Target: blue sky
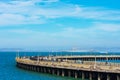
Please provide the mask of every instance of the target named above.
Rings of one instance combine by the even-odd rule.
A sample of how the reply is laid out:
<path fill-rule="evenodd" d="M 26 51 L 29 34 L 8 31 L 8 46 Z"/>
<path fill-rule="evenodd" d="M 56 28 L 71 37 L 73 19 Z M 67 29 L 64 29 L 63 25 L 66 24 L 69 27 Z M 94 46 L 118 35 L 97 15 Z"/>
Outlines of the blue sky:
<path fill-rule="evenodd" d="M 120 4 L 119 6 L 120 1 L 118 0 L 102 0 L 98 1 L 94 0 L 0 0 L 0 48 L 18 48 L 31 49 L 50 50 L 54 49 L 52 50 L 68 49 L 73 47 L 82 48 L 94 48 L 98 47 L 107 48 L 112 48 L 114 47 L 119 48 L 120 46 Z"/>

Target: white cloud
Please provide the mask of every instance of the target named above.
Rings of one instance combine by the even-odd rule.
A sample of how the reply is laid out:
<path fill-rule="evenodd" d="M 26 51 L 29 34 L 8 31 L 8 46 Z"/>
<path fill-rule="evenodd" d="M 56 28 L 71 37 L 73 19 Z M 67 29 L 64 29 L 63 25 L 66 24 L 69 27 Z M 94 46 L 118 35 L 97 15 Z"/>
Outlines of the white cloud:
<path fill-rule="evenodd" d="M 116 32 L 120 31 L 120 24 L 116 24 L 108 23 L 103 23 L 95 22 L 97 23 L 93 23 L 95 24 L 94 27 L 95 29 L 103 31 L 112 32 Z"/>
<path fill-rule="evenodd" d="M 15 14 L 1 14 L 0 16 L 1 20 L 0 18 L 0 24 L 2 25 L 6 24 L 4 25 L 9 24 L 13 24 L 13 21 L 15 25 L 16 24 L 23 23 L 25 18 L 24 16 Z"/>
<path fill-rule="evenodd" d="M 55 32 L 40 31 L 36 30 L 26 29 L 12 29 L 4 30 L 0 30 L 0 36 L 2 36 L 2 40 L 1 38 L 0 41 L 5 43 L 8 44 L 13 44 L 19 46 L 37 46 L 41 45 L 42 46 L 66 46 L 64 45 L 71 46 L 75 46 L 73 45 L 82 46 L 98 46 L 110 45 L 108 46 L 115 45 L 113 46 L 118 45 L 120 38 L 119 39 L 120 33 L 119 35 L 120 30 L 119 25 L 120 27 L 120 24 L 104 23 L 98 23 L 96 22 L 95 24 L 88 28 L 80 28 L 68 27 L 68 26 L 59 31 Z M 17 43 L 14 43 L 15 42 Z"/>
<path fill-rule="evenodd" d="M 99 40 L 103 40 L 106 39 L 104 40 L 112 39 L 116 37 L 117 39 L 120 39 L 120 38 L 118 38 L 120 36 L 119 31 L 120 33 L 120 24 L 110 23 L 102 23 L 94 22 L 96 23 L 92 23 L 94 24 L 86 28 L 82 28 L 68 27 L 68 25 L 65 29 L 64 27 L 63 30 L 58 32 L 52 33 L 51 34 L 52 36 L 56 36 L 57 38 L 57 36 L 68 39 L 77 39 L 81 40 L 79 39 L 84 40 L 91 40 L 98 41 L 96 40 L 99 39 L 98 42 Z"/>
<path fill-rule="evenodd" d="M 47 19 L 49 20 L 50 18 L 57 19 L 55 18 L 68 17 L 83 18 L 87 19 L 104 20 L 114 20 L 119 21 L 120 19 L 120 11 L 118 10 L 112 10 L 100 8 L 88 7 L 76 5 L 70 4 L 66 4 L 62 5 L 59 0 L 23 0 L 17 1 L 17 0 L 15 1 L 11 1 L 7 3 L 5 2 L 0 2 L 0 25 L 4 25 L 8 24 L 6 25 L 13 24 L 43 24 Z M 36 3 L 42 3 L 46 4 L 42 6 L 43 5 L 36 5 Z M 56 3 L 59 5 L 52 7 L 53 4 L 51 3 Z M 61 5 L 58 4 L 60 3 Z"/>
<path fill-rule="evenodd" d="M 89 37 L 90 36 L 95 36 L 102 33 L 104 34 L 108 34 L 107 35 L 115 33 L 115 34 L 117 33 L 119 35 L 118 33 L 120 32 L 120 25 L 119 23 L 115 24 L 117 23 L 106 23 L 94 22 L 93 25 L 89 26 L 85 28 L 79 28 L 81 27 L 77 28 L 68 26 L 62 28 L 62 26 L 60 30 L 56 32 L 57 31 L 49 32 L 48 32 L 45 30 L 42 32 L 38 30 L 25 29 L 23 28 L 24 29 L 21 28 L 15 29 L 1 30 L 0 29 L 0 33 L 1 31 L 5 33 L 6 31 L 11 33 L 26 34 L 36 34 L 40 35 L 38 34 L 43 34 L 47 36 L 48 34 L 48 36 L 57 37 L 57 36 L 67 38 L 76 38 L 80 37 L 83 38 L 85 36 Z M 20 16 L 20 20 L 22 20 L 24 17 L 23 18 Z M 60 25 L 61 27 L 61 24 L 58 24 L 58 26 Z M 17 15 L 15 16 L 19 18 L 19 16 L 18 17 Z M 8 15 L 11 16 L 12 18 L 12 15 Z M 7 20 L 10 21 L 12 20 Z"/>
<path fill-rule="evenodd" d="M 34 31 L 25 29 L 13 29 L 9 30 L 5 30 L 5 32 L 17 34 L 29 34 L 34 33 Z M 3 29 L 3 31 L 4 31 L 4 30 Z"/>
<path fill-rule="evenodd" d="M 34 11 L 37 10 L 39 10 L 43 8 L 36 7 L 35 3 L 39 2 L 50 3 L 59 1 L 57 0 L 26 0 L 28 1 L 24 0 L 22 1 L 12 1 L 8 3 L 2 2 L 0 2 L 0 25 L 7 25 L 22 24 L 41 24 L 45 23 L 45 18 L 41 17 L 44 15 L 35 15 L 34 12 L 36 13 L 37 11 Z"/>
<path fill-rule="evenodd" d="M 93 7 L 83 7 L 77 6 L 76 8 L 80 7 L 78 8 L 80 8 L 79 11 L 76 9 L 78 12 L 75 14 L 73 14 L 77 17 L 79 17 L 89 19 L 102 20 L 118 20 L 116 21 L 120 20 L 120 10 L 112 10 L 103 8 L 99 8 L 95 7 L 97 8 Z"/>
<path fill-rule="evenodd" d="M 9 25 L 22 24 L 41 24 L 45 23 L 45 20 L 43 19 L 39 16 L 40 17 L 36 16 L 31 16 L 27 17 L 23 15 L 17 14 L 1 14 L 0 17 L 0 23 L 1 27 L 3 25 Z"/>

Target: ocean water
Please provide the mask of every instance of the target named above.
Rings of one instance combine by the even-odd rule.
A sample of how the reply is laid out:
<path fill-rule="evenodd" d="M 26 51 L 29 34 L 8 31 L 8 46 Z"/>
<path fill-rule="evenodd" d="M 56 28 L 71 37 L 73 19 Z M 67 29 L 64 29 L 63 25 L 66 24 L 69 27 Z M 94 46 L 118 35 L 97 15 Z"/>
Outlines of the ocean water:
<path fill-rule="evenodd" d="M 16 58 L 16 52 L 0 52 L 0 80 L 81 80 L 79 79 L 70 78 L 66 77 L 62 77 L 54 75 L 47 74 L 43 73 L 39 73 L 25 70 L 20 69 L 16 67 L 15 56 Z M 71 53 L 66 53 L 60 52 L 55 53 L 54 51 L 54 53 L 44 52 L 20 52 L 20 56 L 25 56 L 23 55 L 27 56 L 42 55 L 42 56 L 49 55 L 70 55 L 72 54 Z M 90 53 L 72 53 L 73 54 L 78 55 L 78 54 L 81 55 L 86 54 L 84 55 L 92 54 Z M 118 55 L 120 55 L 120 53 L 115 53 Z M 96 53 L 97 55 L 99 54 L 97 53 Z"/>

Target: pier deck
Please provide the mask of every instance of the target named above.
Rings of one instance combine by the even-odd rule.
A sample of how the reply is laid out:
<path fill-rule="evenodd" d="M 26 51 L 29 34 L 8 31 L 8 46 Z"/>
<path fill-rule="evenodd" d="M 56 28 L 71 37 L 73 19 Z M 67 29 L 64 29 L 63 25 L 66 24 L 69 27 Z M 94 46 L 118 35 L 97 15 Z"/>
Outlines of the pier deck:
<path fill-rule="evenodd" d="M 120 80 L 120 63 L 112 64 L 108 63 L 110 64 L 106 64 L 103 62 L 89 61 L 91 62 L 87 61 L 83 62 L 85 63 L 77 63 L 73 61 L 75 60 L 70 60 L 68 59 L 81 58 L 93 58 L 98 56 L 59 56 L 53 57 L 54 56 L 50 57 L 39 57 L 35 59 L 37 60 L 32 60 L 31 58 L 21 57 L 22 58 L 17 57 L 16 60 L 16 61 L 19 67 L 19 63 L 21 65 L 22 63 L 23 67 L 28 68 L 30 67 L 28 65 L 33 66 L 42 67 L 44 67 L 42 68 L 47 67 L 45 71 L 46 73 L 47 68 L 54 68 L 53 71 L 54 69 L 67 70 L 80 71 L 87 72 L 92 73 L 90 72 L 94 73 L 97 73 L 98 75 L 97 77 L 101 78 L 101 79 L 96 78 L 99 80 L 102 80 L 102 78 L 100 77 L 98 73 L 109 74 L 116 75 L 116 79 L 114 80 Z M 100 58 L 105 58 L 107 57 L 117 59 L 115 58 L 119 59 L 120 57 L 120 56 L 100 56 L 98 57 Z M 58 61 L 53 60 L 53 58 L 56 59 L 65 59 L 62 61 L 56 60 Z M 105 78 L 108 80 L 112 80 L 112 77 L 111 79 Z M 23 65 L 27 65 L 27 66 L 26 67 Z M 61 71 L 61 75 L 63 75 L 62 73 Z M 77 74 L 74 76 L 78 76 Z M 65 71 L 64 74 L 65 76 Z M 57 72 L 56 74 L 58 74 Z M 90 79 L 92 80 L 92 78 Z M 41 58 L 43 59 L 40 59 Z M 67 59 L 69 60 L 66 60 Z"/>

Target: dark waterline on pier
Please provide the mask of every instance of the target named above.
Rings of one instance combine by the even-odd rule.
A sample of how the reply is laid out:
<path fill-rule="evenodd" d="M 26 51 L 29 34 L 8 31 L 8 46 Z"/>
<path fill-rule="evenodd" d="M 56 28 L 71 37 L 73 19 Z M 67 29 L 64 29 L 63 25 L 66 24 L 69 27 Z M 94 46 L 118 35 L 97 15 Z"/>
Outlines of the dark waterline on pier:
<path fill-rule="evenodd" d="M 34 80 L 32 79 L 37 80 L 49 80 L 47 79 L 52 80 L 77 80 L 77 79 L 65 77 L 62 77 L 54 75 L 40 73 L 24 70 L 20 69 L 16 67 L 15 56 L 16 56 L 16 52 L 0 52 L 0 62 L 1 60 L 0 67 L 0 80 L 28 80 L 26 79 L 30 80 Z M 73 53 L 69 52 L 71 53 L 63 52 L 51 52 L 53 53 L 47 52 L 20 52 L 20 55 L 23 56 L 34 56 L 38 55 L 42 56 L 51 55 L 74 55 L 72 54 L 77 55 L 89 55 L 87 54 L 92 55 L 98 55 L 101 53 L 90 53 L 92 52 L 86 53 L 75 53 L 71 52 Z M 110 54 L 106 54 L 109 55 L 113 54 L 120 55 L 120 53 L 108 53 Z M 119 62 L 118 60 L 117 62 Z"/>

